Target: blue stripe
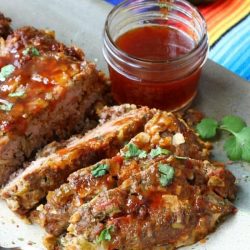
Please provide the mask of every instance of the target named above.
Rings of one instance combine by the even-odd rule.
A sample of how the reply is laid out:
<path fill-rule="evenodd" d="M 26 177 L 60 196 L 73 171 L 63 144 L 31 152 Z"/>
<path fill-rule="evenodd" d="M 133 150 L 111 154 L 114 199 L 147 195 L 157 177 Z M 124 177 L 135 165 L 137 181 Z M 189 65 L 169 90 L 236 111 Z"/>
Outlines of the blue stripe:
<path fill-rule="evenodd" d="M 235 65 L 242 55 L 246 54 L 245 48 L 246 49 L 247 49 L 249 44 L 250 44 L 249 36 L 248 32 L 244 32 L 238 38 L 233 40 L 234 42 L 229 45 L 231 46 L 227 48 L 226 53 L 227 51 L 227 56 L 224 61 L 224 64 L 231 68 Z M 241 58 L 240 62 L 242 60 Z"/>
<path fill-rule="evenodd" d="M 108 2 L 114 5 L 116 5 L 122 2 L 122 0 L 105 0 Z"/>
<path fill-rule="evenodd" d="M 249 75 L 250 69 L 250 65 L 249 60 L 243 64 L 242 65 L 241 69 L 239 69 L 238 73 L 240 74 L 238 75 L 243 75 L 247 77 L 244 77 L 248 80 L 250 80 L 250 73 Z"/>
<path fill-rule="evenodd" d="M 219 61 L 221 60 L 225 60 L 225 58 L 227 55 L 227 53 L 225 53 L 225 48 L 230 48 L 229 44 L 234 42 L 234 39 L 239 39 L 240 37 L 239 35 L 241 30 L 246 30 L 248 26 L 246 25 L 249 25 L 247 20 L 244 20 L 244 21 L 236 26 L 224 36 L 223 36 L 219 42 L 217 42 L 215 46 L 211 49 L 210 56 L 212 58 L 217 58 L 215 59 Z"/>
<path fill-rule="evenodd" d="M 231 61 L 225 64 L 227 66 L 233 71 L 239 71 L 242 65 L 250 59 L 250 39 L 246 39 L 248 40 L 241 44 L 245 46 L 242 46 L 240 47 L 241 51 L 233 57 Z M 250 61 L 249 62 L 250 64 Z"/>

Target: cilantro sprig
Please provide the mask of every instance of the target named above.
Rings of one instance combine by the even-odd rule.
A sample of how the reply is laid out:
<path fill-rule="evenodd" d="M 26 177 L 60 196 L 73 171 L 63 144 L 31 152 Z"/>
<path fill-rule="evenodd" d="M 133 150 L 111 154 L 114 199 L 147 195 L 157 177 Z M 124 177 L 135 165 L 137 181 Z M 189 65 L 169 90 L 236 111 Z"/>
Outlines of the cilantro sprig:
<path fill-rule="evenodd" d="M 160 163 L 159 165 L 158 163 L 158 168 L 160 175 L 160 183 L 163 187 L 167 186 L 171 184 L 174 177 L 174 173 L 175 174 L 174 168 L 167 164 L 164 164 Z"/>
<path fill-rule="evenodd" d="M 97 164 L 92 170 L 91 172 L 94 177 L 99 177 L 103 176 L 108 173 L 109 167 L 107 164 Z"/>
<path fill-rule="evenodd" d="M 110 241 L 111 239 L 111 232 L 115 229 L 113 228 L 115 227 L 111 226 L 107 228 L 106 228 L 103 230 L 101 232 L 98 238 L 97 242 L 100 243 L 102 241 Z"/>
<path fill-rule="evenodd" d="M 229 159 L 235 161 L 240 160 L 250 162 L 250 127 L 248 127 L 245 121 L 241 118 L 237 116 L 231 115 L 223 117 L 223 119 L 219 122 L 211 118 L 206 118 L 201 121 L 196 127 L 197 131 L 201 138 L 206 139 L 211 139 L 216 136 L 218 131 L 224 131 L 230 134 L 230 138 L 227 138 L 224 144 L 224 149 Z"/>

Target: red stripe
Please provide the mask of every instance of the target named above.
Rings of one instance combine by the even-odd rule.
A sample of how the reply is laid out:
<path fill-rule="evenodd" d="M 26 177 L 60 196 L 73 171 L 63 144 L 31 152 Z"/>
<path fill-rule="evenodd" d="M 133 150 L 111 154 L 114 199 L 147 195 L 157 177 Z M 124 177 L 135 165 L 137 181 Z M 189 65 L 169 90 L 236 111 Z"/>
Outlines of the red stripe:
<path fill-rule="evenodd" d="M 231 1 L 231 2 L 229 5 L 227 1 L 222 2 L 218 4 L 213 8 L 209 11 L 205 15 L 206 20 L 210 20 L 209 19 L 214 17 L 215 16 L 220 16 L 224 15 L 224 11 L 226 11 L 226 9 L 230 7 L 230 6 L 236 2 L 237 2 L 237 0 L 235 1 Z"/>
<path fill-rule="evenodd" d="M 220 10 L 222 11 L 216 16 L 211 16 L 211 17 L 207 19 L 207 22 L 210 27 L 210 30 L 217 26 L 217 28 L 220 24 L 220 20 L 221 21 L 224 19 L 228 19 L 234 17 L 237 10 L 236 6 L 238 6 L 238 2 L 237 1 L 233 1 L 235 2 L 229 6 L 227 6 L 229 7 L 222 10 L 224 11 Z"/>

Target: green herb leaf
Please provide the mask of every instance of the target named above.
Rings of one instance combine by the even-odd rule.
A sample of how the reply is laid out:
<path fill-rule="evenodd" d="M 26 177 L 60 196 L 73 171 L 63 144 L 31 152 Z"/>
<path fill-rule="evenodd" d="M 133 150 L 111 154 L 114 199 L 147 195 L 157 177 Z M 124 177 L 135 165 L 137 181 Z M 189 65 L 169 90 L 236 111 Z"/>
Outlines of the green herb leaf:
<path fill-rule="evenodd" d="M 7 65 L 1 68 L 0 75 L 0 81 L 5 81 L 8 76 L 15 70 L 15 66 L 11 64 Z"/>
<path fill-rule="evenodd" d="M 1 99 L 0 100 L 0 110 L 5 111 L 10 111 L 12 109 L 13 105 L 13 104 L 5 100 Z"/>
<path fill-rule="evenodd" d="M 126 159 L 132 158 L 135 157 L 139 157 L 140 159 L 148 157 L 147 156 L 147 152 L 138 148 L 135 144 L 131 143 L 128 144 L 128 149 L 124 155 Z"/>
<path fill-rule="evenodd" d="M 160 184 L 165 187 L 166 186 L 171 184 L 174 177 L 174 172 L 175 174 L 174 168 L 167 164 L 161 164 L 161 162 L 158 166 L 159 171 L 160 175 Z"/>
<path fill-rule="evenodd" d="M 229 159 L 234 160 L 243 160 L 249 162 L 250 162 L 250 127 L 244 127 L 241 131 L 237 133 L 233 133 L 234 136 L 229 138 L 225 141 L 224 148 L 227 154 Z"/>
<path fill-rule="evenodd" d="M 226 116 L 222 119 L 220 124 L 220 128 L 229 131 L 236 132 L 240 132 L 243 128 L 247 126 L 246 122 L 241 118 L 237 116 L 231 115 L 227 116 Z"/>
<path fill-rule="evenodd" d="M 93 169 L 91 172 L 94 177 L 100 177 L 108 173 L 109 167 L 107 164 L 97 164 Z"/>
<path fill-rule="evenodd" d="M 218 126 L 218 122 L 215 120 L 211 118 L 204 118 L 206 119 L 202 119 L 202 121 L 198 124 L 196 128 L 198 133 L 202 139 L 208 139 L 212 138 L 216 135 L 216 131 Z"/>
<path fill-rule="evenodd" d="M 103 230 L 101 232 L 99 236 L 97 241 L 99 242 L 104 241 L 110 241 L 111 239 L 111 234 L 110 234 L 113 230 L 113 226 L 110 226 L 110 227 Z"/>
<path fill-rule="evenodd" d="M 21 97 L 25 94 L 25 90 L 23 89 L 21 89 L 17 91 L 9 94 L 8 96 L 11 97 Z"/>
<path fill-rule="evenodd" d="M 23 53 L 22 51 L 23 55 L 26 55 L 31 54 L 33 56 L 39 56 L 40 54 L 37 48 L 33 47 L 30 47 L 26 48 L 24 51 L 23 49 Z"/>
<path fill-rule="evenodd" d="M 140 159 L 146 158 L 147 156 L 147 152 L 143 150 L 139 150 L 141 151 L 138 156 Z"/>
<path fill-rule="evenodd" d="M 166 149 L 160 148 L 162 147 L 157 146 L 156 148 L 151 150 L 150 152 L 150 156 L 153 158 L 154 158 L 160 155 L 169 155 L 170 153 L 170 151 Z"/>

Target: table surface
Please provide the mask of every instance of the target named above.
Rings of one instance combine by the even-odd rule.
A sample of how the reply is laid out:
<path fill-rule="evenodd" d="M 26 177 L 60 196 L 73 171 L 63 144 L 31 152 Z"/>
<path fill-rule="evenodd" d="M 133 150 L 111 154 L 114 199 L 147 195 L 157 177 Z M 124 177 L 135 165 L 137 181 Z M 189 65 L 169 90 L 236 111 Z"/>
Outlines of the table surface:
<path fill-rule="evenodd" d="M 26 25 L 32 25 L 39 28 L 49 28 L 55 30 L 58 39 L 68 44 L 72 43 L 84 49 L 88 59 L 95 61 L 100 69 L 106 70 L 106 65 L 101 51 L 102 43 L 102 32 L 105 19 L 112 6 L 99 0 L 13 0 L 0 0 L 0 7 L 1 11 L 12 18 L 14 27 L 18 27 Z M 200 82 L 200 88 L 198 96 L 193 105 L 203 111 L 209 116 L 219 118 L 227 114 L 237 114 L 245 118 L 250 124 L 250 84 L 212 61 L 208 60 L 204 68 Z M 229 250 L 240 249 L 244 250 L 249 249 L 250 215 L 250 183 L 245 181 L 244 177 L 250 174 L 250 164 L 237 163 L 229 166 L 237 178 L 239 189 L 238 197 L 236 201 L 236 205 L 239 210 L 237 214 L 223 223 L 215 233 L 210 235 L 205 244 L 197 244 L 194 246 L 186 248 L 200 250 L 205 249 L 210 250 L 225 249 Z M 17 218 L 11 211 L 6 208 L 6 204 L 0 200 L 0 246 L 12 246 L 16 244 L 26 250 L 36 250 L 43 249 L 41 242 L 41 236 L 44 232 L 38 226 L 30 225 L 26 225 Z M 222 144 L 220 142 L 215 144 L 214 157 L 219 160 L 225 160 L 225 156 L 222 150 Z M 33 245 L 29 245 L 29 240 L 36 243 Z"/>

